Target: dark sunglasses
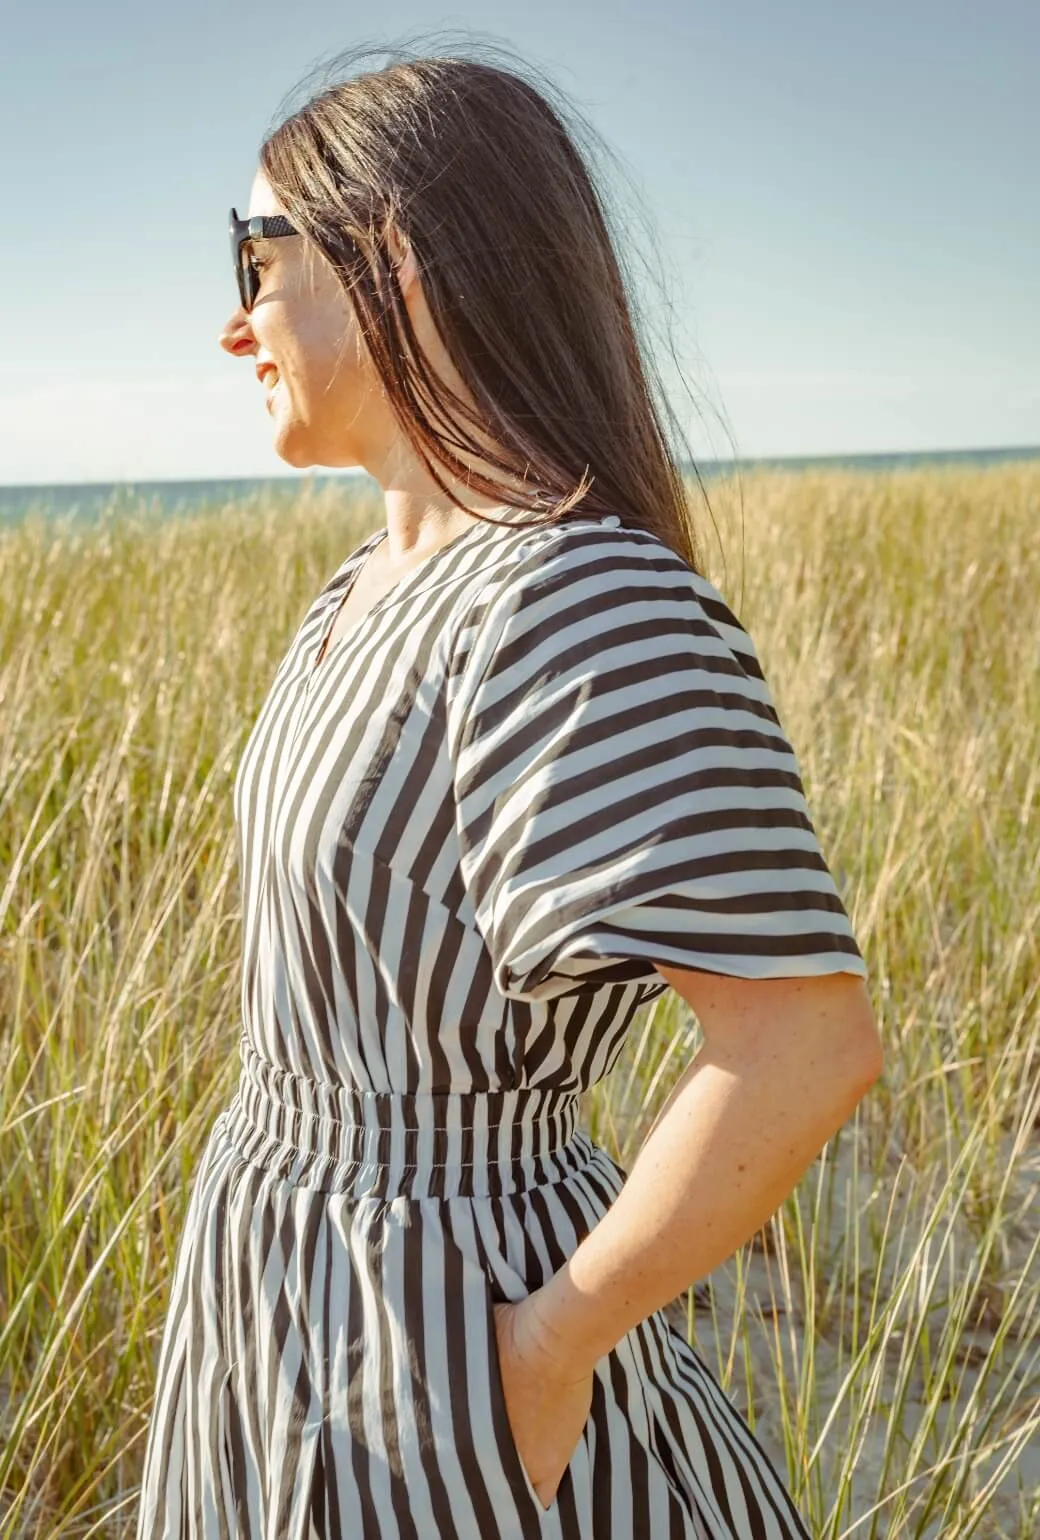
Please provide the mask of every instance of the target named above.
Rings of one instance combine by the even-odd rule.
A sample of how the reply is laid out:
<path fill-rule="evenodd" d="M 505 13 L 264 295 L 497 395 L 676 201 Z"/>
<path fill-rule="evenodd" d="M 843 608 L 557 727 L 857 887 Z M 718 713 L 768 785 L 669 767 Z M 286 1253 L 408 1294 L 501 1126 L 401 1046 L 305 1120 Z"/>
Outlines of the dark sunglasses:
<path fill-rule="evenodd" d="M 236 209 L 231 207 L 229 229 L 232 257 L 241 304 L 246 312 L 251 311 L 259 289 L 259 276 L 253 264 L 249 241 L 293 235 L 299 233 L 286 217 L 279 215 L 255 216 L 246 220 L 239 219 Z"/>

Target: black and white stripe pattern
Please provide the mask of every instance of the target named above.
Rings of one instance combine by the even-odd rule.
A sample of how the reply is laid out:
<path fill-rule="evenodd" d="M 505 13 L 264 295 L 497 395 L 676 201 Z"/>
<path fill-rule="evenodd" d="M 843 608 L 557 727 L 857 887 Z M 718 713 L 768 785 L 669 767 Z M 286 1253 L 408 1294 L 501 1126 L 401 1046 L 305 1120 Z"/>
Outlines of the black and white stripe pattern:
<path fill-rule="evenodd" d="M 700 1358 L 659 1312 L 641 1323 L 597 1364 L 592 1411 L 553 1504 L 542 1510 L 511 1438 L 494 1347 L 493 1302 L 520 1298 L 551 1277 L 613 1202 L 625 1175 L 576 1123 L 579 1093 L 613 1067 L 636 1009 L 666 988 L 652 961 L 759 977 L 866 970 L 810 823 L 796 761 L 779 724 L 751 644 L 718 593 L 649 534 L 584 518 L 553 530 L 470 528 L 408 575 L 312 668 L 339 601 L 380 531 L 350 556 L 310 608 L 277 673 L 243 755 L 235 789 L 244 921 L 240 1089 L 214 1125 L 195 1179 L 172 1281 L 144 1472 L 136 1540 L 425 1540 L 429 1537 L 582 1540 L 789 1540 L 807 1533 L 774 1469 Z"/>

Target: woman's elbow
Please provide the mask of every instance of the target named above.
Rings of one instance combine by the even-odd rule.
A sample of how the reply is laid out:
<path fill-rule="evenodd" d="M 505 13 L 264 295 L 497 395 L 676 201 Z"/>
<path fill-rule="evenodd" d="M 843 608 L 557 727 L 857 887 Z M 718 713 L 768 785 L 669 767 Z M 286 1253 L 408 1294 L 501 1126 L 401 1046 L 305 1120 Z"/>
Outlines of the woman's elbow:
<path fill-rule="evenodd" d="M 812 1053 L 817 1063 L 830 1061 L 836 1078 L 846 1082 L 849 1093 L 857 1102 L 883 1074 L 884 1056 L 882 1041 L 867 989 L 862 979 L 848 975 L 835 975 L 817 992 L 818 1010 L 799 1017 L 799 1024 L 790 1026 L 795 1037 L 800 1027 L 804 1031 L 807 1051 Z"/>
<path fill-rule="evenodd" d="M 866 987 L 860 982 L 858 997 L 854 994 L 851 1007 L 846 1017 L 843 1033 L 847 1038 L 849 1055 L 856 1079 L 861 1083 L 864 1092 L 880 1078 L 885 1066 L 882 1040 Z"/>

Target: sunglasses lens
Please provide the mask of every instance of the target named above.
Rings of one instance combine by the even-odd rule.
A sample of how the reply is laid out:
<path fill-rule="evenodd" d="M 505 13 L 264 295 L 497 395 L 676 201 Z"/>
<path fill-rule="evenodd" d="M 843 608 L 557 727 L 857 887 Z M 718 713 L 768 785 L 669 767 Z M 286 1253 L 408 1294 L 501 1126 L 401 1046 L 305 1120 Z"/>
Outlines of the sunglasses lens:
<path fill-rule="evenodd" d="M 230 210 L 229 225 L 232 258 L 241 305 L 248 312 L 252 307 L 258 287 L 257 276 L 252 266 L 249 256 L 248 240 L 243 229 L 245 222 L 238 219 L 237 212 L 234 207 Z"/>
<path fill-rule="evenodd" d="M 258 288 L 258 276 L 252 266 L 248 253 L 248 247 L 244 244 L 240 249 L 238 259 L 236 263 L 236 273 L 239 295 L 243 308 L 248 312 L 252 307 Z"/>

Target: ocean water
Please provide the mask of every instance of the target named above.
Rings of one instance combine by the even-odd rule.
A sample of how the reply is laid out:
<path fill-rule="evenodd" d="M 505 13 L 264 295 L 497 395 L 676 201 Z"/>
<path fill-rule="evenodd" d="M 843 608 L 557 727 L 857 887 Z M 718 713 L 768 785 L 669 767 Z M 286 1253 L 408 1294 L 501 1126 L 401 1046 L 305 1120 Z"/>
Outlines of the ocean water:
<path fill-rule="evenodd" d="M 378 492 L 377 484 L 365 475 L 326 475 L 307 473 L 299 476 L 205 480 L 121 482 L 0 486 L 0 525 L 16 523 L 31 512 L 77 521 L 98 519 L 103 510 L 133 510 L 135 514 L 162 519 L 190 513 L 209 504 L 245 501 L 293 500 L 309 483 L 316 491 L 333 486 L 341 487 L 346 495 Z M 739 461 L 698 460 L 697 467 L 705 482 L 720 475 L 762 468 L 793 470 L 851 468 L 875 473 L 916 467 L 961 465 L 982 467 L 1016 461 L 1040 461 L 1040 446 L 991 449 L 814 457 L 750 458 Z"/>

